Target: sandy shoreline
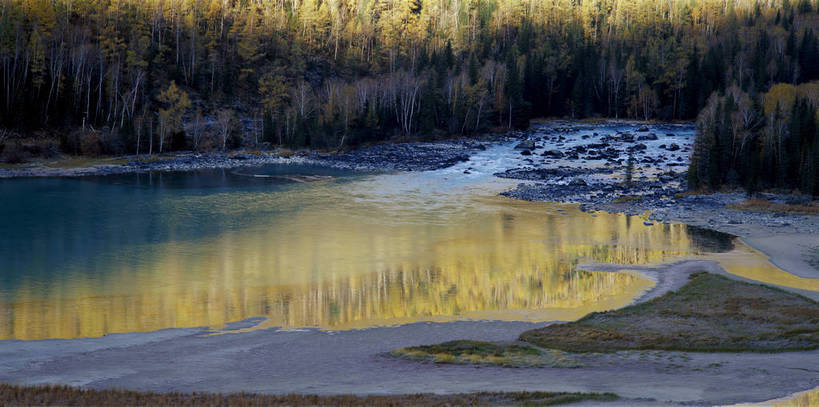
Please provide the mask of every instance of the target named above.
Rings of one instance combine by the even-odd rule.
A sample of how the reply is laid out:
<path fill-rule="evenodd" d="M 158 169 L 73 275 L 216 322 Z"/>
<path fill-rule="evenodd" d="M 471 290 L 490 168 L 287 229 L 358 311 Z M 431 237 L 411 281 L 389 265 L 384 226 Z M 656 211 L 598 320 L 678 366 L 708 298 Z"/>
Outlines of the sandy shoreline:
<path fill-rule="evenodd" d="M 461 366 L 439 366 L 386 358 L 381 354 L 397 347 L 462 338 L 509 340 L 537 324 L 492 322 L 457 322 L 446 324 L 422 323 L 390 328 L 378 328 L 359 331 L 327 332 L 312 330 L 284 332 L 257 331 L 240 334 L 203 337 L 195 330 L 178 330 L 159 339 L 155 333 L 116 335 L 96 340 L 77 340 L 85 345 L 67 349 L 54 342 L 49 344 L 21 342 L 4 343 L 0 380 L 22 384 L 61 383 L 98 388 L 123 388 L 158 391 L 186 391 L 337 394 L 341 393 L 376 394 L 427 392 L 450 393 L 495 390 L 512 391 L 519 390 L 615 392 L 626 398 L 642 398 L 708 405 L 770 400 L 819 385 L 814 361 L 819 357 L 818 351 L 775 354 L 703 354 L 672 352 L 628 352 L 583 358 L 586 367 L 574 369 L 545 368 L 519 369 Z M 16 353 L 39 354 L 31 359 L 6 357 Z"/>

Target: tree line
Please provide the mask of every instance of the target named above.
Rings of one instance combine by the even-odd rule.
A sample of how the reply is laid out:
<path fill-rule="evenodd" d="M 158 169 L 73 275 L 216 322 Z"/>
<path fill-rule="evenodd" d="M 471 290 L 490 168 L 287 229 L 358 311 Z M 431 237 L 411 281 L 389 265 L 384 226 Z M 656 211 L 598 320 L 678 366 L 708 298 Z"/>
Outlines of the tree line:
<path fill-rule="evenodd" d="M 819 10 L 814 0 L 585 0 L 83 0 L 5 0 L 0 7 L 0 121 L 7 138 L 59 136 L 59 149 L 76 154 L 140 154 L 182 149 L 224 149 L 261 144 L 332 149 L 395 137 L 474 134 L 493 128 L 525 128 L 533 116 L 589 117 L 594 116 L 668 120 L 696 118 L 701 109 L 725 104 L 725 95 L 747 94 L 752 104 L 775 83 L 795 85 L 819 79 L 819 55 L 816 32 Z M 792 114 L 781 105 L 779 115 Z M 713 186 L 718 180 L 703 176 Z"/>
<path fill-rule="evenodd" d="M 731 87 L 726 92 L 713 94 L 697 119 L 698 134 L 688 174 L 690 187 L 713 190 L 723 187 L 744 187 L 750 194 L 768 187 L 800 192 L 807 195 L 819 195 L 819 108 L 819 82 L 808 82 L 796 86 L 785 83 L 775 84 L 769 91 L 754 98 L 737 86 Z"/>

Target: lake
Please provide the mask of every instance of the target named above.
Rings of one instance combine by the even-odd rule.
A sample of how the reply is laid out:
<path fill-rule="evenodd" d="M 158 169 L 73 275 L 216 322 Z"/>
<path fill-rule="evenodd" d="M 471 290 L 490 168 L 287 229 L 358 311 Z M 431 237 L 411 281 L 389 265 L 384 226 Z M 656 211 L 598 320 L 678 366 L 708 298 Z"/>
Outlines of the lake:
<path fill-rule="evenodd" d="M 78 178 L 11 179 L 0 182 L 0 339 L 27 339 L 95 337 L 113 333 L 204 326 L 216 328 L 252 317 L 266 318 L 258 327 L 349 329 L 419 322 L 470 319 L 541 321 L 576 319 L 590 312 L 622 307 L 654 283 L 634 272 L 600 273 L 577 270 L 577 263 L 588 262 L 640 265 L 729 250 L 735 246 L 730 237 L 676 224 L 645 225 L 641 217 L 618 214 L 580 212 L 574 205 L 524 202 L 496 196 L 517 183 L 491 175 L 519 157 L 510 142 L 486 148 L 467 162 L 442 170 L 414 173 L 357 173 L 300 165 L 177 173 L 136 174 Z M 763 275 L 773 268 L 763 256 L 746 251 L 734 256 L 736 268 L 761 267 Z"/>

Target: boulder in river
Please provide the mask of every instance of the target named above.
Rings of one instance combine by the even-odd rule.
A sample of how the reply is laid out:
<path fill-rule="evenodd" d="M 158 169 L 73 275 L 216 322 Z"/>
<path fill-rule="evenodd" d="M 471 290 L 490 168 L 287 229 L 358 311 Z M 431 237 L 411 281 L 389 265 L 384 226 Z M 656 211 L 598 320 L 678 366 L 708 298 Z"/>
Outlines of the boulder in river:
<path fill-rule="evenodd" d="M 649 130 L 647 126 L 642 126 L 635 131 L 639 132 L 648 132 Z"/>
<path fill-rule="evenodd" d="M 527 140 L 529 139 L 525 140 L 524 140 L 517 145 L 516 144 L 515 149 L 522 150 L 531 150 L 535 148 L 535 142 L 532 140 Z"/>
<path fill-rule="evenodd" d="M 647 147 L 645 144 L 639 143 L 638 144 L 631 146 L 628 149 L 628 151 L 632 152 L 637 151 L 643 151 L 647 149 Z"/>
<path fill-rule="evenodd" d="M 657 135 L 653 133 L 650 133 L 646 135 L 642 135 L 638 137 L 638 141 L 654 141 L 658 140 L 658 136 Z"/>

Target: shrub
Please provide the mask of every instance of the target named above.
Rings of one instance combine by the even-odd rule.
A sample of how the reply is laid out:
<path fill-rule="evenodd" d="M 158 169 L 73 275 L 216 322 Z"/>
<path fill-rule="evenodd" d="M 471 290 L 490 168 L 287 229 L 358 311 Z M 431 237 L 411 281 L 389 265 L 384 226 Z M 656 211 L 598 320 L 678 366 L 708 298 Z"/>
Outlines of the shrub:
<path fill-rule="evenodd" d="M 27 161 L 29 157 L 27 152 L 20 143 L 19 141 L 5 143 L 4 147 L 2 151 L 2 157 L 3 161 L 13 164 L 23 163 Z"/>
<path fill-rule="evenodd" d="M 80 146 L 80 150 L 83 155 L 92 156 L 99 156 L 102 152 L 102 148 L 100 135 L 97 131 L 91 130 L 86 130 L 80 134 L 79 141 Z"/>

